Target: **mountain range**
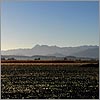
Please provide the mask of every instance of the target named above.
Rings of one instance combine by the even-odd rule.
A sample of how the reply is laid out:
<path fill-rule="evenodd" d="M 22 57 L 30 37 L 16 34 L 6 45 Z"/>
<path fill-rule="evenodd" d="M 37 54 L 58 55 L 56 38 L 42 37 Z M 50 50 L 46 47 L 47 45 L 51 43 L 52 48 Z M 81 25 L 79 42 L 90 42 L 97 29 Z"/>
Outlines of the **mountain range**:
<path fill-rule="evenodd" d="M 99 46 L 94 45 L 96 46 L 89 45 L 88 47 L 88 45 L 73 47 L 61 47 L 55 46 L 41 45 L 35 45 L 33 48 L 29 49 L 15 49 L 3 51 L 1 51 L 1 55 L 10 55 L 25 56 L 33 56 L 38 55 L 45 56 L 49 56 L 64 57 L 69 56 L 84 57 L 95 58 L 99 58 Z"/>

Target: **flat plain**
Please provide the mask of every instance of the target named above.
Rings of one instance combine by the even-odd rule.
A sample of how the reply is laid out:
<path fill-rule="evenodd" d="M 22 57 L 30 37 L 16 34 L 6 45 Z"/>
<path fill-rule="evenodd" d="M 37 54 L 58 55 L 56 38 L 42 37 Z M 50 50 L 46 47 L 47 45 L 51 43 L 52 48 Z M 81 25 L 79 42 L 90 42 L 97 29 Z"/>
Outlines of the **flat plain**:
<path fill-rule="evenodd" d="M 55 63 L 1 63 L 1 98 L 4 99 L 98 99 L 99 97 L 99 64 L 97 63 Z"/>

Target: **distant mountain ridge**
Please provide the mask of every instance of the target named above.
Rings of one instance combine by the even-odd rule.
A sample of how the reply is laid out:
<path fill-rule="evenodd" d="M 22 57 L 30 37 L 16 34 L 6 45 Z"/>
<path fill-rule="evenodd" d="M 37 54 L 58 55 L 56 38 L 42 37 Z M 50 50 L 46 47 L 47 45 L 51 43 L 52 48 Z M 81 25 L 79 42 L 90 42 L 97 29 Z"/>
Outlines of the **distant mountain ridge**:
<path fill-rule="evenodd" d="M 30 49 L 17 49 L 2 51 L 1 52 L 2 55 L 15 55 L 30 56 L 38 55 L 45 56 L 52 56 L 61 57 L 70 56 L 85 57 L 98 58 L 99 56 L 99 46 L 90 46 L 86 45 L 84 46 L 70 47 L 61 47 L 55 46 L 41 45 L 37 45 L 32 48 Z"/>

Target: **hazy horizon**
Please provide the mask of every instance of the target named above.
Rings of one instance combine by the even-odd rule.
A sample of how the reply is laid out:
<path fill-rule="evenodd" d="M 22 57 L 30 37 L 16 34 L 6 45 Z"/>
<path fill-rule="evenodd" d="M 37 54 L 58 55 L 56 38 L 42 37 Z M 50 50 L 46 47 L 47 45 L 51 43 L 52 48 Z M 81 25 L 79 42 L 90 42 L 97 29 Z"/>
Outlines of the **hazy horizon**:
<path fill-rule="evenodd" d="M 99 45 L 83 45 L 71 46 L 64 46 L 52 45 L 39 44 L 37 44 L 32 47 L 26 48 L 28 47 L 20 48 L 14 48 L 3 50 L 0 51 L 4 51 L 10 50 L 23 49 L 31 49 L 35 47 L 36 46 L 44 46 L 53 47 L 54 46 L 62 48 L 65 47 L 75 47 L 88 46 L 98 46 L 99 48 Z"/>
<path fill-rule="evenodd" d="M 85 2 L 79 1 L 70 1 L 72 2 L 64 1 L 57 2 L 53 1 L 37 1 L 39 2 L 33 1 L 26 1 L 28 2 L 22 1 L 18 2 L 14 1 L 6 2 L 7 1 L 2 1 L 1 6 L 1 50 L 6 50 L 24 48 L 31 48 L 38 44 L 43 45 L 55 46 L 54 45 L 61 47 L 72 47 L 86 45 L 99 45 L 99 2 L 97 1 L 90 1 L 92 2 L 84 1 Z"/>

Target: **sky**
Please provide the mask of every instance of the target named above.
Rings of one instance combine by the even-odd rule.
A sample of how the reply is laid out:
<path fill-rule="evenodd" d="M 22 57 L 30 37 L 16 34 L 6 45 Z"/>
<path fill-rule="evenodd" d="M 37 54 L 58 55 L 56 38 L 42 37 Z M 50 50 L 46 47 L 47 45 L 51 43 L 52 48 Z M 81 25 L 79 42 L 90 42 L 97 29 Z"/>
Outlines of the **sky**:
<path fill-rule="evenodd" d="M 92 2 L 84 1 L 70 1 L 72 2 L 64 1 L 47 1 L 49 2 L 43 1 L 17 1 L 2 1 L 1 6 L 1 50 L 15 49 L 20 48 L 31 48 L 38 44 L 43 45 L 50 45 L 48 46 L 54 45 L 62 47 L 78 46 L 83 45 L 99 45 L 99 5 L 98 1 L 90 1 Z"/>

